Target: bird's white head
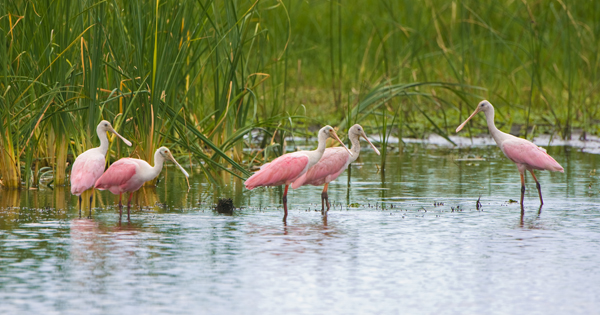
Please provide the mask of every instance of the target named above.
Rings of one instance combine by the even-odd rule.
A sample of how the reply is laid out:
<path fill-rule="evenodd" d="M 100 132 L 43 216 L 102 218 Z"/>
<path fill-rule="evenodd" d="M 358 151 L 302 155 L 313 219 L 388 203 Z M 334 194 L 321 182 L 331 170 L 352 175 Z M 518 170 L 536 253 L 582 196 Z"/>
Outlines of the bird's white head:
<path fill-rule="evenodd" d="M 327 125 L 320 129 L 318 137 L 319 138 L 319 142 L 326 141 L 326 139 L 330 137 L 338 141 L 348 152 L 352 157 L 352 154 L 348 148 L 345 145 L 339 138 L 336 133 L 332 126 Z"/>
<path fill-rule="evenodd" d="M 128 140 L 115 131 L 111 124 L 111 123 L 106 120 L 102 120 L 97 127 L 97 132 L 99 136 L 102 133 L 110 132 L 121 138 L 124 143 L 129 146 L 132 146 L 132 143 Z"/>
<path fill-rule="evenodd" d="M 358 124 L 355 124 L 350 128 L 348 133 L 351 140 L 352 139 L 360 139 L 360 137 L 363 137 L 369 144 L 378 155 L 380 155 L 380 154 L 379 150 L 375 147 L 367 137 L 366 133 L 364 132 L 364 128 Z"/>
<path fill-rule="evenodd" d="M 494 112 L 494 109 L 492 105 L 489 101 L 485 100 L 482 100 L 477 106 L 473 113 L 456 129 L 457 134 L 460 130 L 462 130 L 463 129 L 467 122 L 479 112 L 483 112 L 486 116 L 486 118 L 489 114 Z"/>
<path fill-rule="evenodd" d="M 171 152 L 169 149 L 163 146 L 164 147 L 161 147 L 156 151 L 158 155 L 159 155 L 164 159 L 170 160 L 171 161 L 176 164 L 176 165 L 183 173 L 186 177 L 189 177 L 189 175 L 181 165 L 176 161 Z"/>

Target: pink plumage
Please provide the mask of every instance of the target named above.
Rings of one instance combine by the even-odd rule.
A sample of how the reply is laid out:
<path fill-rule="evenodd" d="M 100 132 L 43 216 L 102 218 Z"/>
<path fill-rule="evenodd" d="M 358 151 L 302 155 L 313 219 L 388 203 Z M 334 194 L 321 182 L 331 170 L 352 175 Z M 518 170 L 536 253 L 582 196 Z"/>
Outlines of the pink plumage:
<path fill-rule="evenodd" d="M 296 189 L 304 185 L 310 185 L 319 186 L 334 180 L 342 173 L 346 170 L 351 161 L 351 157 L 345 149 L 340 147 L 326 149 L 319 162 L 292 183 L 292 188 Z"/>
<path fill-rule="evenodd" d="M 513 140 L 507 140 L 502 143 L 501 149 L 507 157 L 518 165 L 522 165 L 527 169 L 546 170 L 564 172 L 563 167 L 543 149 L 532 143 L 521 139 L 517 139 Z"/>
<path fill-rule="evenodd" d="M 135 191 L 141 187 L 145 182 L 139 176 L 135 176 L 137 167 L 136 159 L 128 158 L 123 158 L 112 164 L 109 168 L 95 183 L 95 188 L 101 190 L 108 190 L 115 194 L 120 194 L 124 192 L 130 192 Z"/>
<path fill-rule="evenodd" d="M 270 186 L 289 185 L 306 172 L 309 162 L 309 158 L 305 154 L 299 153 L 291 153 L 280 156 L 270 163 L 263 165 L 259 171 L 255 173 L 249 178 L 244 183 L 247 189 L 251 190 L 257 187 L 264 186 Z"/>
<path fill-rule="evenodd" d="M 73 165 L 71 173 L 71 193 L 78 196 L 82 194 L 85 191 L 93 187 L 97 179 L 103 174 L 105 166 L 105 156 L 101 154 L 87 154 L 83 153 L 77 158 Z"/>

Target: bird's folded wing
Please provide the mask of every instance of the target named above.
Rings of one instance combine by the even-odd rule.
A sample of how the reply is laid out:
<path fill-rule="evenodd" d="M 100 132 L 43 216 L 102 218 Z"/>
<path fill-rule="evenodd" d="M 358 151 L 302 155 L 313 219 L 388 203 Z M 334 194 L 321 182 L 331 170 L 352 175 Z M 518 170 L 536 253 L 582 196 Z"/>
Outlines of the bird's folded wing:
<path fill-rule="evenodd" d="M 98 180 L 95 185 L 95 188 L 100 189 L 106 189 L 112 186 L 119 186 L 126 183 L 135 173 L 137 164 L 128 158 L 124 158 L 119 160 L 111 165 L 106 171 Z"/>
<path fill-rule="evenodd" d="M 525 140 L 521 141 L 513 140 L 503 142 L 503 150 L 506 156 L 515 163 L 526 165 L 533 169 L 557 171 L 563 171 L 562 166 L 548 154 L 547 154 L 545 150 L 530 142 Z"/>
<path fill-rule="evenodd" d="M 294 180 L 304 173 L 309 161 L 308 156 L 301 154 L 292 154 L 294 153 L 284 155 L 274 160 L 266 167 L 262 168 L 245 181 L 245 186 L 249 189 L 260 186 L 274 186 L 281 185 Z"/>
<path fill-rule="evenodd" d="M 310 184 L 311 185 L 321 185 L 336 178 L 347 168 L 347 164 L 350 157 L 347 151 L 343 148 L 336 147 L 338 148 L 330 148 L 326 149 L 319 162 L 309 169 L 305 174 L 300 177 L 292 184 L 292 188 L 295 189 L 304 185 Z"/>

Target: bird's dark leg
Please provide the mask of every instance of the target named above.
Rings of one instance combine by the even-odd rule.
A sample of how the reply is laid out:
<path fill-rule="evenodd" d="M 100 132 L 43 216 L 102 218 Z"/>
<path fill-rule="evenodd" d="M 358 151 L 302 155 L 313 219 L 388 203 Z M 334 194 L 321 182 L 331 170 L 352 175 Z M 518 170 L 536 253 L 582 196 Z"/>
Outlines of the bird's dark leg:
<path fill-rule="evenodd" d="M 128 213 L 128 221 L 130 221 L 130 213 L 131 203 L 133 192 L 130 192 L 130 194 L 128 202 L 127 215 Z"/>
<path fill-rule="evenodd" d="M 88 218 L 91 219 L 92 217 L 92 204 L 94 195 L 94 191 L 93 188 L 91 194 L 90 199 L 89 210 L 89 214 Z"/>
<path fill-rule="evenodd" d="M 538 190 L 540 201 L 541 205 L 543 205 L 543 202 L 541 190 L 541 186 L 536 177 L 533 171 L 534 170 L 530 170 L 530 172 L 536 183 L 536 186 Z"/>
<path fill-rule="evenodd" d="M 290 185 L 285 185 L 284 196 L 283 194 L 282 200 L 284 208 L 284 215 L 283 220 L 285 224 L 287 217 L 288 213 L 287 204 L 287 194 L 289 186 Z"/>
<path fill-rule="evenodd" d="M 328 187 L 328 183 L 326 183 L 323 190 L 322 195 L 322 201 L 323 205 L 322 212 L 323 216 L 325 213 L 324 206 L 326 203 L 327 208 L 327 212 L 330 208 L 330 205 L 328 201 L 328 195 L 327 191 Z"/>
<path fill-rule="evenodd" d="M 81 218 L 81 212 L 82 202 L 82 198 L 80 194 L 79 197 L 79 218 Z"/>
<path fill-rule="evenodd" d="M 322 210 L 321 212 L 323 216 L 325 213 L 325 197 L 326 193 L 325 189 L 324 189 L 321 195 L 322 206 Z"/>
<path fill-rule="evenodd" d="M 521 181 L 521 205 L 523 208 L 523 204 L 524 198 L 525 188 L 524 173 L 520 173 Z"/>
<path fill-rule="evenodd" d="M 119 200 L 119 204 L 117 205 L 119 205 L 120 219 L 121 221 L 122 213 L 122 193 L 120 193 L 119 196 L 120 196 Z"/>

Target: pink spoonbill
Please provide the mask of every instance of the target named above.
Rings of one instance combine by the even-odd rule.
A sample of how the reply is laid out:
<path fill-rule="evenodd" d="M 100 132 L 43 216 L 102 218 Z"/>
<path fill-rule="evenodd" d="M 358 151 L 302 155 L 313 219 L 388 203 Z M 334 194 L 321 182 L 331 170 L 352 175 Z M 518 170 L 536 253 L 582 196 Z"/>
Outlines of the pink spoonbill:
<path fill-rule="evenodd" d="M 360 138 L 363 137 L 379 156 L 379 150 L 370 142 L 365 133 L 363 128 L 358 124 L 356 124 L 349 129 L 348 136 L 352 144 L 351 149 L 352 155 L 349 155 L 342 147 L 327 148 L 318 163 L 311 168 L 303 175 L 293 182 L 292 188 L 295 189 L 308 184 L 315 186 L 320 186 L 324 184 L 324 188 L 322 194 L 322 214 L 325 214 L 325 204 L 328 211 L 330 207 L 327 191 L 329 183 L 334 180 L 344 172 L 352 162 L 358 158 L 360 153 Z"/>
<path fill-rule="evenodd" d="M 152 180 L 158 176 L 162 169 L 164 161 L 167 159 L 173 162 L 183 172 L 186 177 L 190 176 L 175 159 L 168 148 L 161 147 L 155 152 L 154 159 L 155 166 L 152 167 L 149 163 L 141 159 L 127 158 L 123 158 L 113 163 L 101 177 L 95 182 L 95 188 L 101 190 L 108 190 L 115 195 L 119 193 L 119 203 L 120 217 L 122 214 L 122 195 L 125 191 L 130 193 L 127 211 L 129 221 L 130 219 L 130 209 L 133 192 L 142 187 L 145 182 Z"/>
<path fill-rule="evenodd" d="M 524 181 L 525 171 L 528 170 L 534 179 L 538 190 L 541 205 L 543 205 L 541 186 L 532 170 L 544 170 L 564 172 L 564 168 L 548 154 L 545 149 L 541 148 L 529 141 L 503 132 L 496 128 L 494 121 L 494 107 L 486 99 L 480 102 L 475 110 L 455 131 L 459 132 L 471 118 L 479 112 L 484 112 L 490 133 L 495 141 L 507 158 L 516 163 L 521 179 L 521 208 L 523 205 L 525 186 Z"/>
<path fill-rule="evenodd" d="M 81 194 L 85 191 L 93 187 L 97 180 L 104 173 L 106 162 L 105 157 L 108 150 L 109 144 L 107 132 L 111 132 L 123 140 L 129 147 L 133 144 L 115 131 L 110 122 L 103 120 L 98 125 L 96 129 L 100 143 L 99 147 L 90 149 L 79 155 L 73 164 L 70 178 L 71 186 L 71 193 L 79 197 L 79 215 L 81 218 L 81 205 L 82 201 Z M 90 200 L 89 216 L 91 217 L 91 212 L 93 197 L 93 191 Z"/>
<path fill-rule="evenodd" d="M 305 173 L 319 161 L 323 155 L 326 147 L 326 140 L 330 137 L 335 139 L 344 147 L 348 154 L 353 155 L 339 138 L 331 126 L 325 126 L 318 132 L 318 146 L 316 150 L 312 151 L 301 151 L 285 154 L 277 158 L 270 163 L 264 164 L 259 171 L 255 173 L 249 178 L 244 183 L 247 189 L 251 190 L 257 187 L 264 186 L 276 186 L 285 185 L 285 188 L 282 200 L 284 207 L 284 215 L 283 220 L 285 223 L 287 216 L 287 193 L 290 184 Z"/>

